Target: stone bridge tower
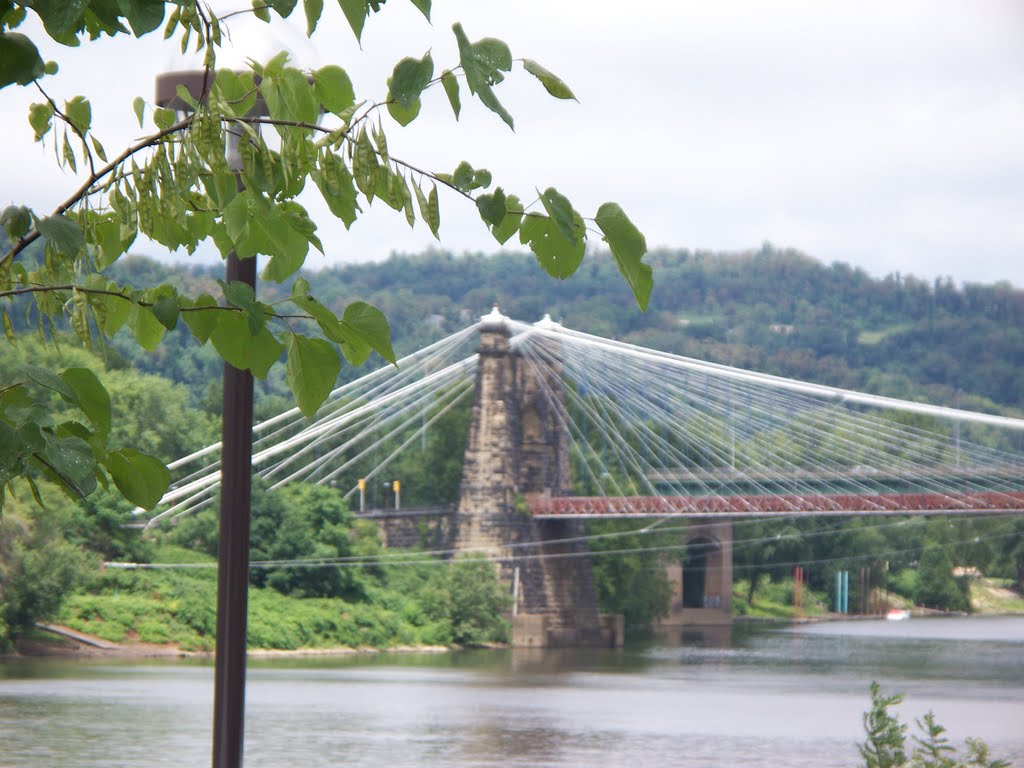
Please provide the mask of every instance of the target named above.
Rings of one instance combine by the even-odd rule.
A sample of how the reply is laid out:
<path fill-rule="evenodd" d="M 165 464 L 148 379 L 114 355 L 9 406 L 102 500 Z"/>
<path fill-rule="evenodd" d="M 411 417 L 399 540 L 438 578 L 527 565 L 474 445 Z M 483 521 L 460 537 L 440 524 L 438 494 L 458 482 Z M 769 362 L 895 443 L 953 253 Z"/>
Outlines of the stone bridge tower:
<path fill-rule="evenodd" d="M 456 549 L 486 549 L 498 553 L 502 579 L 516 598 L 512 613 L 513 644 L 541 646 L 610 645 L 621 643 L 621 623 L 598 616 L 596 592 L 581 521 L 536 520 L 526 511 L 526 494 L 566 495 L 571 491 L 566 413 L 558 371 L 540 373 L 528 367 L 511 347 L 508 320 L 495 309 L 482 322 L 476 388 L 465 458 L 459 505 L 455 523 Z"/>

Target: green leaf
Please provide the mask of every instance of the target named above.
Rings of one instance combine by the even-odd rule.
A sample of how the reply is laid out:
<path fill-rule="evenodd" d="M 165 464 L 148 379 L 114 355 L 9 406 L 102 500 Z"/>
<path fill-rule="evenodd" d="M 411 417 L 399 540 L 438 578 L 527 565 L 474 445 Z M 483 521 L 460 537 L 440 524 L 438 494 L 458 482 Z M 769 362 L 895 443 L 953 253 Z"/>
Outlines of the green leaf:
<path fill-rule="evenodd" d="M 68 45 L 78 45 L 73 33 L 77 30 L 83 13 L 88 5 L 88 0 L 34 0 L 33 7 L 45 26 L 47 33 L 62 43 Z"/>
<path fill-rule="evenodd" d="M 466 75 L 470 92 L 475 94 L 482 89 L 498 84 L 504 79 L 503 72 L 511 71 L 512 59 L 510 49 L 503 41 L 493 38 L 485 38 L 471 44 L 460 23 L 456 22 L 452 28 L 457 40 L 460 53 L 460 62 Z"/>
<path fill-rule="evenodd" d="M 137 118 L 140 128 L 144 127 L 145 100 L 141 97 L 136 97 L 133 101 L 133 109 Z"/>
<path fill-rule="evenodd" d="M 361 41 L 361 35 L 369 9 L 367 0 L 338 0 L 340 6 L 349 24 L 357 39 Z"/>
<path fill-rule="evenodd" d="M 275 208 L 265 215 L 252 217 L 249 224 L 250 241 L 257 252 L 272 256 L 261 274 L 264 279 L 280 282 L 292 275 L 302 267 L 309 249 L 309 241 L 304 235 L 293 227 L 287 218 Z"/>
<path fill-rule="evenodd" d="M 303 0 L 303 5 L 307 23 L 306 31 L 307 37 L 311 37 L 315 30 L 323 10 L 323 0 Z"/>
<path fill-rule="evenodd" d="M 215 349 L 225 361 L 240 370 L 250 370 L 257 378 L 265 378 L 271 367 L 278 359 L 284 348 L 264 325 L 257 333 L 252 334 L 244 313 L 233 313 L 225 312 L 218 322 L 216 328 L 210 337 Z"/>
<path fill-rule="evenodd" d="M 178 100 L 189 107 L 192 111 L 196 111 L 198 108 L 198 100 L 184 84 L 178 84 L 175 88 Z"/>
<path fill-rule="evenodd" d="M 432 184 L 431 192 L 428 195 L 427 206 L 427 210 L 424 216 L 432 233 L 439 239 L 438 233 L 440 224 L 439 201 L 436 185 Z"/>
<path fill-rule="evenodd" d="M 102 462 L 112 477 L 117 488 L 128 501 L 146 510 L 151 510 L 157 505 L 170 486 L 171 475 L 168 469 L 156 458 L 131 448 L 123 448 L 109 452 Z"/>
<path fill-rule="evenodd" d="M 38 232 L 50 242 L 61 252 L 69 256 L 75 256 L 85 244 L 85 235 L 77 222 L 62 214 L 58 214 L 40 220 L 37 225 Z"/>
<path fill-rule="evenodd" d="M 52 120 L 54 113 L 52 106 L 48 103 L 41 104 L 35 103 L 30 106 L 29 113 L 29 122 L 35 133 L 35 141 L 40 141 L 52 127 Z"/>
<path fill-rule="evenodd" d="M 320 111 L 320 104 L 305 74 L 294 68 L 286 68 L 282 76 L 282 94 L 291 119 L 311 124 L 317 121 Z"/>
<path fill-rule="evenodd" d="M 488 194 L 480 195 L 476 200 L 476 204 L 479 212 L 483 220 L 487 223 L 493 226 L 499 226 L 504 220 L 506 216 L 506 196 L 502 189 L 498 187 L 493 194 Z"/>
<path fill-rule="evenodd" d="M 8 236 L 12 243 L 30 232 L 32 225 L 32 218 L 31 211 L 28 207 L 11 205 L 3 209 L 2 213 L 0 213 L 0 223 L 4 228 Z"/>
<path fill-rule="evenodd" d="M 399 103 L 388 98 L 387 107 L 389 113 L 395 121 L 404 127 L 411 123 L 419 114 L 421 110 L 421 101 L 417 98 L 410 107 L 406 107 Z"/>
<path fill-rule="evenodd" d="M 595 220 L 611 250 L 621 273 L 631 288 L 638 304 L 642 310 L 646 311 L 653 286 L 652 268 L 641 262 L 647 251 L 646 241 L 644 236 L 628 218 L 617 204 L 609 202 L 602 205 L 598 210 Z"/>
<path fill-rule="evenodd" d="M 567 85 L 560 79 L 541 65 L 534 61 L 529 59 L 524 59 L 523 64 L 526 71 L 538 78 L 549 94 L 556 98 L 572 100 L 577 99 Z"/>
<path fill-rule="evenodd" d="M 511 70 L 512 58 L 508 46 L 502 41 L 492 38 L 484 38 L 474 43 L 470 43 L 460 23 L 455 23 L 453 27 L 460 53 L 460 62 L 466 75 L 470 92 L 478 96 L 482 103 L 501 117 L 504 122 L 514 129 L 513 119 L 501 104 L 493 92 L 491 87 L 503 81 L 504 77 L 503 73 Z"/>
<path fill-rule="evenodd" d="M 578 237 L 575 243 L 571 242 L 564 237 L 559 227 L 551 218 L 544 216 L 525 216 L 520 225 L 520 243 L 529 244 L 540 265 L 550 276 L 563 279 L 571 276 L 577 269 L 583 258 L 585 250 L 585 242 L 582 236 Z M 582 234 L 584 225 L 581 217 L 576 213 L 577 230 Z"/>
<path fill-rule="evenodd" d="M 155 125 L 162 130 L 166 130 L 175 124 L 177 117 L 175 111 L 168 108 L 162 107 L 157 107 L 153 113 L 153 120 Z"/>
<path fill-rule="evenodd" d="M 271 19 L 269 9 L 269 7 L 264 0 L 251 0 L 252 11 L 254 16 L 265 23 L 270 23 Z M 183 42 L 182 54 L 185 52 L 185 45 L 187 42 L 187 36 Z"/>
<path fill-rule="evenodd" d="M 128 22 L 136 38 L 140 37 L 156 29 L 163 23 L 165 8 L 164 0 L 117 0 L 118 6 Z"/>
<path fill-rule="evenodd" d="M 258 98 L 252 72 L 237 73 L 228 69 L 218 69 L 214 81 L 214 90 L 223 102 L 223 109 L 232 114 L 239 117 L 247 115 L 254 107 Z"/>
<path fill-rule="evenodd" d="M 520 224 L 523 217 L 523 208 L 521 203 L 517 196 L 513 195 L 508 195 L 505 202 L 506 214 L 500 223 L 492 228 L 492 233 L 495 238 L 500 244 L 504 244 L 515 234 L 519 231 Z"/>
<path fill-rule="evenodd" d="M 388 83 L 391 95 L 402 107 L 409 109 L 419 98 L 424 89 L 430 84 L 433 76 L 433 61 L 429 51 L 419 60 L 409 57 L 403 58 L 395 67 Z"/>
<path fill-rule="evenodd" d="M 458 79 L 451 71 L 446 69 L 442 73 L 441 78 L 441 82 L 457 121 L 460 115 L 461 107 Z"/>
<path fill-rule="evenodd" d="M 75 495 L 84 496 L 95 490 L 96 484 L 94 471 L 95 459 L 92 449 L 85 441 L 77 437 L 59 438 L 44 431 L 45 447 L 41 453 L 41 457 L 47 467 L 47 473 Z"/>
<path fill-rule="evenodd" d="M 340 362 L 337 351 L 333 345 L 325 340 L 290 334 L 286 343 L 287 352 L 286 379 L 298 406 L 305 416 L 312 417 L 333 389 L 340 370 Z"/>
<path fill-rule="evenodd" d="M 43 500 L 37 484 L 32 476 L 28 474 L 25 478 L 29 486 L 32 495 L 35 502 L 39 508 L 45 508 L 45 504 Z"/>
<path fill-rule="evenodd" d="M 199 295 L 189 307 L 190 311 L 182 312 L 182 318 L 194 336 L 201 344 L 205 344 L 210 337 L 217 325 L 219 316 L 224 310 L 216 309 L 217 303 L 213 296 L 204 293 Z"/>
<path fill-rule="evenodd" d="M 290 300 L 298 307 L 309 314 L 318 324 L 326 337 L 332 341 L 340 344 L 344 339 L 340 322 L 335 316 L 333 312 L 316 299 L 309 291 L 310 287 L 308 281 L 303 278 L 298 278 L 294 283 L 291 291 Z"/>
<path fill-rule="evenodd" d="M 98 267 L 103 269 L 113 263 L 124 253 L 134 240 L 135 234 L 134 230 L 130 230 L 127 240 L 123 238 L 124 232 L 120 222 L 112 217 L 97 224 L 95 228 L 95 232 L 101 251 Z"/>
<path fill-rule="evenodd" d="M 176 292 L 171 295 L 163 295 L 157 298 L 153 303 L 152 308 L 152 312 L 155 318 L 168 330 L 173 330 L 177 325 L 180 311 Z"/>
<path fill-rule="evenodd" d="M 107 158 L 103 147 L 101 143 L 97 140 L 95 136 L 90 135 L 89 138 L 94 150 L 101 161 L 106 162 Z"/>
<path fill-rule="evenodd" d="M 385 164 L 389 163 L 389 153 L 386 135 L 378 122 L 378 126 L 372 126 L 370 131 L 374 145 L 376 146 L 381 162 Z M 390 101 L 390 93 L 388 98 Z"/>
<path fill-rule="evenodd" d="M 364 302 L 352 302 L 346 308 L 341 319 L 342 331 L 346 340 L 341 343 L 342 352 L 353 365 L 360 365 L 368 356 L 370 348 L 375 351 L 388 362 L 395 364 L 396 360 L 391 344 L 390 329 L 386 318 L 380 310 Z"/>
<path fill-rule="evenodd" d="M 78 406 L 89 420 L 98 433 L 105 435 L 109 433 L 111 425 L 111 403 L 109 395 L 97 377 L 91 370 L 84 368 L 68 368 L 61 373 L 60 377 L 74 393 Z"/>
<path fill-rule="evenodd" d="M 484 188 L 490 185 L 492 178 L 490 171 L 486 169 L 474 169 L 468 162 L 462 161 L 451 176 L 445 177 L 450 183 L 462 191 L 467 192 L 480 188 Z"/>
<path fill-rule="evenodd" d="M 431 203 L 425 195 L 419 185 L 414 183 L 412 186 L 423 221 L 426 222 L 432 233 L 438 239 L 438 234 L 439 218 L 435 217 L 431 218 Z M 437 209 L 436 186 L 433 192 L 433 197 L 434 201 L 433 212 L 437 214 Z"/>
<path fill-rule="evenodd" d="M 38 366 L 19 366 L 17 372 L 42 387 L 50 389 L 59 394 L 61 398 L 69 402 L 75 402 L 75 391 L 65 383 L 65 381 L 52 372 Z"/>
<path fill-rule="evenodd" d="M 72 124 L 80 134 L 85 134 L 89 129 L 91 125 L 91 106 L 88 100 L 82 96 L 76 96 L 65 102 L 65 112 Z"/>
<path fill-rule="evenodd" d="M 352 176 L 340 158 L 326 151 L 320 158 L 319 167 L 311 172 L 312 177 L 332 213 L 343 221 L 347 230 L 356 219 L 359 208 L 356 197 L 356 191 Z"/>
<path fill-rule="evenodd" d="M 297 0 L 268 0 L 271 6 L 281 17 L 286 18 L 291 14 L 297 4 Z"/>
<path fill-rule="evenodd" d="M 129 325 L 137 342 L 146 350 L 153 351 L 159 344 L 167 330 L 165 326 L 156 318 L 151 308 L 142 306 L 134 303 L 129 319 Z"/>
<path fill-rule="evenodd" d="M 477 95 L 481 102 L 502 119 L 510 128 L 514 130 L 514 121 L 511 115 L 504 107 L 497 98 L 490 87 L 485 87 L 478 90 Z"/>
<path fill-rule="evenodd" d="M 36 79 L 43 76 L 45 64 L 40 56 L 37 48 L 28 37 L 21 33 L 5 31 L 0 34 L 0 88 L 13 84 L 26 85 Z"/>
<path fill-rule="evenodd" d="M 240 246 L 248 236 L 248 228 L 249 216 L 248 211 L 251 198 L 249 192 L 235 195 L 223 208 L 222 217 L 226 233 L 236 247 Z"/>
<path fill-rule="evenodd" d="M 12 345 L 16 345 L 16 336 L 14 331 L 13 324 L 5 308 L 0 308 L 0 315 L 2 315 L 2 322 L 5 336 L 8 342 Z"/>
<path fill-rule="evenodd" d="M 70 143 L 67 130 L 63 135 L 62 157 L 64 162 L 71 167 L 72 172 L 77 172 L 76 156 Z"/>
<path fill-rule="evenodd" d="M 326 110 L 335 114 L 340 114 L 353 105 L 356 100 L 352 83 L 346 71 L 337 65 L 329 65 L 316 70 L 313 74 L 313 87 L 315 96 Z"/>
<path fill-rule="evenodd" d="M 428 21 L 430 20 L 431 6 L 431 0 L 409 0 L 425 17 Z"/>
<path fill-rule="evenodd" d="M 281 66 L 285 59 L 280 55 L 267 64 L 259 90 L 266 103 L 269 114 L 272 118 L 280 120 L 297 121 L 314 124 L 319 115 L 319 103 L 306 76 L 295 68 Z M 277 125 L 277 131 L 283 135 L 294 129 L 287 126 Z M 270 75 L 275 72 L 280 68 L 280 74 Z"/>
<path fill-rule="evenodd" d="M 396 176 L 396 185 L 400 180 L 400 189 L 402 196 L 402 203 L 407 222 L 412 229 L 415 223 L 415 213 L 413 206 L 412 195 L 409 186 L 408 180 L 403 176 Z"/>
<path fill-rule="evenodd" d="M 72 300 L 70 304 L 70 324 L 76 335 L 83 343 L 87 347 L 91 346 L 91 328 L 89 323 L 88 306 L 88 300 L 85 294 L 78 290 L 74 290 L 72 296 Z M 69 306 L 65 304 L 65 310 Z"/>
<path fill-rule="evenodd" d="M 576 244 L 578 235 L 575 226 L 575 219 L 579 217 L 574 210 L 569 200 L 553 188 L 549 188 L 540 194 L 540 199 L 547 213 L 556 224 L 564 237 L 571 243 Z"/>
<path fill-rule="evenodd" d="M 377 157 L 367 131 L 363 129 L 357 138 L 352 160 L 352 174 L 358 188 L 367 198 L 371 203 L 375 192 L 377 181 L 377 176 L 380 171 Z"/>
<path fill-rule="evenodd" d="M 13 478 L 21 474 L 24 470 L 24 461 L 31 452 L 21 439 L 19 432 L 0 419 L 0 489 Z"/>
<path fill-rule="evenodd" d="M 262 305 L 256 301 L 253 288 L 243 281 L 233 281 L 228 285 L 218 280 L 224 292 L 224 296 L 229 303 L 243 310 L 249 326 L 250 334 L 254 335 L 265 325 L 266 319 Z"/>
<path fill-rule="evenodd" d="M 92 297 L 98 325 L 103 333 L 111 337 L 128 321 L 132 313 L 134 304 L 129 297 L 122 299 L 115 296 L 105 295 L 100 295 Z M 117 286 L 111 282 L 107 290 L 117 291 Z"/>

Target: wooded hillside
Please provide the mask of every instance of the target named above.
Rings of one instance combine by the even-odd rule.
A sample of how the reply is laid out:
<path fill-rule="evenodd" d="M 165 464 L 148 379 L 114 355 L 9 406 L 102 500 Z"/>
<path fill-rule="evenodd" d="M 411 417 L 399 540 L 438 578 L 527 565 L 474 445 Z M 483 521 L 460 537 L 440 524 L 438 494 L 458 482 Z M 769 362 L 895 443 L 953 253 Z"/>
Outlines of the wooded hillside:
<path fill-rule="evenodd" d="M 559 283 L 541 272 L 531 254 L 463 255 L 434 251 L 416 255 L 395 255 L 385 262 L 330 268 L 308 275 L 316 296 L 336 312 L 356 298 L 377 305 L 388 316 L 399 355 L 466 326 L 498 301 L 504 314 L 530 322 L 547 313 L 574 329 L 722 363 L 877 393 L 989 411 L 1023 412 L 1024 399 L 1024 291 L 1005 284 L 956 286 L 950 278 L 928 281 L 895 273 L 879 280 L 844 263 L 827 266 L 799 252 L 764 246 L 758 251 L 730 254 L 661 249 L 648 257 L 655 270 L 655 287 L 647 314 L 639 313 L 609 254 L 592 254 L 573 278 Z M 187 384 L 201 400 L 220 375 L 216 356 L 199 348 L 182 328 L 154 354 L 136 355 L 130 337 L 122 331 L 117 348 L 137 366 Z M 176 271 L 140 257 L 119 263 L 115 279 L 133 284 Z M 214 284 L 221 271 L 219 266 L 177 271 L 182 284 Z M 275 369 L 262 387 L 264 395 L 286 395 L 282 373 Z M 265 299 L 273 299 L 273 285 L 261 288 Z M 343 378 L 361 374 L 346 367 Z"/>

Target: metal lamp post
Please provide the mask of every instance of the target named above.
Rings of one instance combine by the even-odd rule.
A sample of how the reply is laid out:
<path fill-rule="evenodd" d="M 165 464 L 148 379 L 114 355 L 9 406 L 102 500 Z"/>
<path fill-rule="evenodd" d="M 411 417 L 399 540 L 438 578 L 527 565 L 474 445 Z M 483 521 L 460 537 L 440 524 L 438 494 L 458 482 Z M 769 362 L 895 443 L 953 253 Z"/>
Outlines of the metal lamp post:
<path fill-rule="evenodd" d="M 223 379 L 221 486 L 219 530 L 218 579 L 213 745 L 213 768 L 239 768 L 242 764 L 244 732 L 245 684 L 247 641 L 247 603 L 250 529 L 253 402 L 253 378 L 251 372 L 237 369 L 225 362 Z M 209 73 L 191 71 L 170 73 L 158 77 L 156 83 L 156 104 L 182 112 L 190 109 L 177 95 L 177 86 L 184 86 L 194 98 L 199 99 L 208 87 Z M 256 290 L 256 258 L 239 259 L 233 250 L 227 257 L 225 282 L 241 281 Z M 238 192 L 244 191 L 241 160 L 238 150 L 239 135 L 229 131 L 226 152 L 229 165 L 235 173 Z M 249 114 L 253 118 L 267 113 L 261 99 Z"/>

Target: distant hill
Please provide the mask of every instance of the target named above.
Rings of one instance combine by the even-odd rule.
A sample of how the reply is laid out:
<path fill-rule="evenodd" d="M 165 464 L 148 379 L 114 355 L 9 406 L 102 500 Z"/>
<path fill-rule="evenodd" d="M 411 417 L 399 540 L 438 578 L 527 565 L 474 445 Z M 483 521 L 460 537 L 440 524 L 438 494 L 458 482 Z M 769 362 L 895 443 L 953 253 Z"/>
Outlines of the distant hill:
<path fill-rule="evenodd" d="M 393 256 L 385 262 L 330 268 L 309 275 L 316 296 L 338 312 L 351 300 L 365 300 L 381 308 L 390 319 L 396 350 L 404 353 L 466 326 L 498 301 L 504 314 L 530 322 L 548 314 L 575 329 L 721 363 L 877 393 L 993 411 L 1024 413 L 1024 292 L 1004 284 L 955 286 L 950 279 L 929 282 L 895 273 L 880 280 L 842 263 L 827 265 L 794 250 L 780 250 L 767 245 L 755 252 L 723 253 L 659 250 L 646 259 L 654 267 L 655 287 L 647 313 L 640 313 L 608 253 L 589 254 L 579 272 L 567 281 L 556 281 L 543 274 L 530 254 L 456 255 L 440 251 Z M 186 383 L 199 398 L 219 379 L 220 364 L 209 350 L 200 349 L 180 327 L 154 355 L 137 355 L 129 338 L 118 338 L 116 348 L 140 368 Z M 136 285 L 171 277 L 187 289 L 214 289 L 220 267 L 170 268 L 139 256 L 120 261 L 111 277 Z M 286 394 L 282 373 L 273 373 L 262 386 L 264 394 Z M 272 299 L 282 290 L 272 284 L 261 284 L 261 296 Z"/>

